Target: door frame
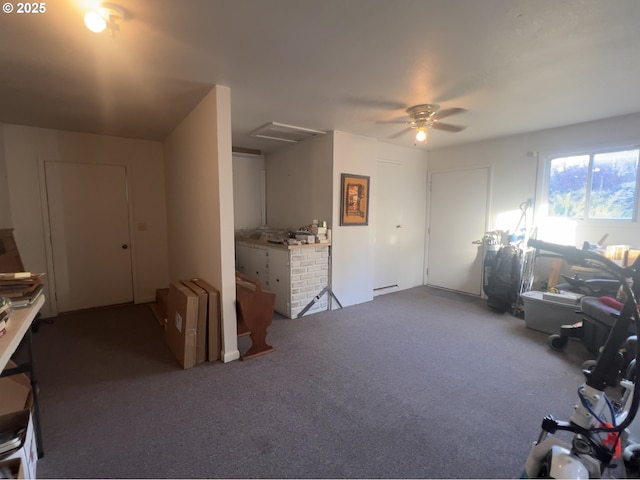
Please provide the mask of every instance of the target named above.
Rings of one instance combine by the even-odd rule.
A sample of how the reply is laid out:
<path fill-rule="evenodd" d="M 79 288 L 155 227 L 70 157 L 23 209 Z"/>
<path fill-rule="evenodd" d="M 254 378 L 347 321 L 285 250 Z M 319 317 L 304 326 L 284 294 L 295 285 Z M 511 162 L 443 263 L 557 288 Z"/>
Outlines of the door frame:
<path fill-rule="evenodd" d="M 481 164 L 477 165 L 462 166 L 445 169 L 435 170 L 427 169 L 427 199 L 425 229 L 425 241 L 424 245 L 425 251 L 425 262 L 423 272 L 423 284 L 428 286 L 429 252 L 430 230 L 431 225 L 430 222 L 431 189 L 432 177 L 435 174 L 460 172 L 464 171 L 486 169 L 487 171 L 487 194 L 485 211 L 486 211 L 484 230 L 481 234 L 482 236 L 489 230 L 491 207 L 491 201 L 493 186 L 493 164 Z M 480 291 L 482 296 L 482 274 L 480 277 Z"/>
<path fill-rule="evenodd" d="M 46 159 L 38 156 L 38 170 L 40 190 L 40 201 L 43 220 L 43 229 L 44 235 L 43 242 L 45 249 L 45 256 L 48 275 L 46 275 L 49 293 L 47 298 L 52 316 L 57 316 L 59 312 L 58 308 L 54 261 L 48 199 L 45 165 L 46 162 L 88 165 L 102 165 L 122 167 L 125 169 L 125 179 L 126 183 L 125 187 L 127 198 L 129 243 L 130 249 L 133 295 L 133 299 L 134 303 L 138 303 L 139 290 L 137 281 L 135 228 L 133 201 L 130 187 L 132 184 L 130 165 L 128 163 L 85 162 Z"/>

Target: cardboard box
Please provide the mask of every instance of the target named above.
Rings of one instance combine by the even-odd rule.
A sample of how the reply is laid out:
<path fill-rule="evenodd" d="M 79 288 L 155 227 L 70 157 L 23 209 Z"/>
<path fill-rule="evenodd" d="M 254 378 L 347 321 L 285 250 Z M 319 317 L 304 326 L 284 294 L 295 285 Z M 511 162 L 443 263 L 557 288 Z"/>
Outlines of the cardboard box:
<path fill-rule="evenodd" d="M 165 336 L 166 342 L 183 368 L 185 369 L 193 367 L 196 363 L 196 344 L 198 313 L 198 298 L 196 294 L 180 282 L 172 282 L 170 286 L 167 309 L 167 320 L 165 332 Z"/>
<path fill-rule="evenodd" d="M 22 462 L 20 458 L 15 458 L 15 459 L 4 461 L 0 461 L 0 472 L 7 472 L 10 474 L 10 478 L 21 479 L 25 479 L 25 474 Z"/>
<path fill-rule="evenodd" d="M 24 438 L 20 447 L 16 450 L 12 450 L 0 456 L 0 462 L 3 462 L 16 459 L 20 459 L 24 470 L 24 478 L 31 479 L 36 479 L 36 466 L 38 457 L 32 416 L 30 410 L 25 409 L 20 411 L 0 416 L 0 432 L 13 432 L 23 428 L 25 429 Z"/>
<path fill-rule="evenodd" d="M 207 357 L 208 361 L 215 361 L 221 358 L 221 324 L 220 301 L 220 294 L 214 287 L 204 280 L 195 278 L 197 279 L 192 279 L 193 283 L 204 289 L 208 293 L 207 338 Z"/>
<path fill-rule="evenodd" d="M 305 241 L 309 244 L 311 244 L 315 243 L 315 236 L 311 234 L 296 234 L 295 237 L 296 240 Z"/>
<path fill-rule="evenodd" d="M 196 337 L 196 365 L 207 360 L 207 332 L 208 298 L 208 294 L 206 290 L 189 280 L 183 280 L 180 282 L 197 295 L 198 299 L 198 313 Z"/>
<path fill-rule="evenodd" d="M 29 377 L 25 374 L 18 374 L 0 378 L 0 392 L 2 392 L 0 396 L 0 415 L 8 414 L 25 409 L 32 409 L 33 405 L 33 397 Z M 9 359 L 5 369 L 15 368 L 16 364 Z"/>
<path fill-rule="evenodd" d="M 149 305 L 160 325 L 164 327 L 166 323 L 167 315 L 167 307 L 169 292 L 169 288 L 162 289 L 156 289 L 156 302 Z"/>
<path fill-rule="evenodd" d="M 628 253 L 631 246 L 628 245 L 611 245 L 606 247 L 605 253 L 605 257 L 611 260 L 621 266 L 627 266 Z"/>

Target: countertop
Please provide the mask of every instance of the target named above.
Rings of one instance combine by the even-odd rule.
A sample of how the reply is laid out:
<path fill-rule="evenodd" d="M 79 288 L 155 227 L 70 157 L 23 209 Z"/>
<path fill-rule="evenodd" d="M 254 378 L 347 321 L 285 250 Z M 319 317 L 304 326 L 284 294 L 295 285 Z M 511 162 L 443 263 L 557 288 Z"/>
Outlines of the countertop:
<path fill-rule="evenodd" d="M 239 243 L 246 243 L 268 247 L 272 248 L 276 248 L 286 250 L 298 249 L 303 248 L 310 248 L 330 246 L 331 242 L 325 243 L 304 244 L 298 245 L 287 245 L 280 243 L 274 243 L 267 241 L 258 239 L 254 239 L 241 237 L 236 237 L 235 241 Z"/>

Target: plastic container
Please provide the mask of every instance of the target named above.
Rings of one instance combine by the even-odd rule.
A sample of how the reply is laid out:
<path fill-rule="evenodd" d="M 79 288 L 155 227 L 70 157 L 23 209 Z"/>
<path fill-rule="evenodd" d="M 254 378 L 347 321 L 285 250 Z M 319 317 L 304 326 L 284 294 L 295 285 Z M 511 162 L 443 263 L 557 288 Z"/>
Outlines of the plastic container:
<path fill-rule="evenodd" d="M 583 317 L 579 314 L 580 304 L 573 304 L 562 303 L 542 298 L 545 292 L 537 291 L 524 292 L 521 296 L 524 304 L 524 312 L 525 326 L 531 329 L 551 334 L 555 333 L 559 335 L 562 325 L 570 325 L 580 321 Z"/>

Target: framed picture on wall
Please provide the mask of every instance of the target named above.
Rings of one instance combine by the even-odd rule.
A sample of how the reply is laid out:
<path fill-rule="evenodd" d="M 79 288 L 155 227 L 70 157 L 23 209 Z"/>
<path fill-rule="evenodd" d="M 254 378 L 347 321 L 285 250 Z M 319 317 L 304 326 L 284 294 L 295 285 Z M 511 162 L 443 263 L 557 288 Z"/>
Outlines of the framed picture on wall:
<path fill-rule="evenodd" d="M 342 182 L 341 195 L 341 205 L 340 226 L 349 226 L 368 225 L 369 191 L 370 177 L 366 176 L 342 173 L 341 178 Z"/>

